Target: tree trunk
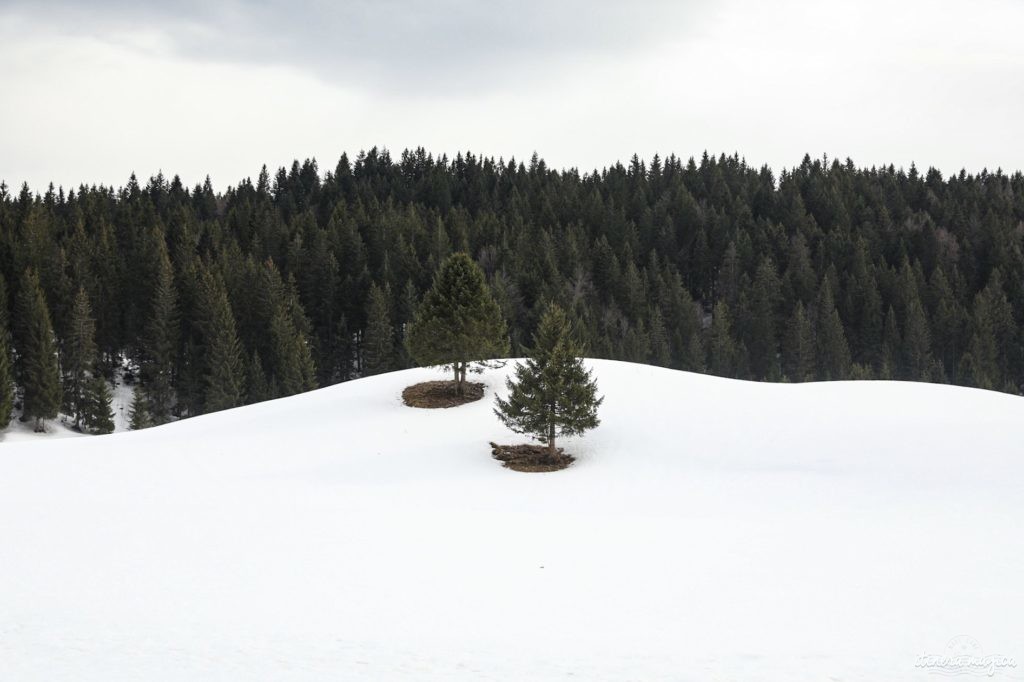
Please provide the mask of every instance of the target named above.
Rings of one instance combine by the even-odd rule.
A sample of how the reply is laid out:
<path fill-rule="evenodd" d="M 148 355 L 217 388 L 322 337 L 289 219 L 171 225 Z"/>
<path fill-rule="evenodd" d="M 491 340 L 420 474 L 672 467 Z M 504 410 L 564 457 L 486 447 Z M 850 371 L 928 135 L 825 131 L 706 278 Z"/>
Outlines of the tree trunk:
<path fill-rule="evenodd" d="M 42 419 L 40 417 L 36 417 L 35 427 L 34 428 L 34 432 L 41 433 L 45 432 L 43 425 Z"/>
<path fill-rule="evenodd" d="M 463 364 L 459 362 L 455 362 L 454 367 L 456 387 L 456 394 L 461 397 L 464 393 L 464 381 L 465 373 Z"/>
<path fill-rule="evenodd" d="M 548 453 L 551 458 L 555 457 L 557 453 L 556 448 L 556 443 L 555 428 L 554 424 L 550 424 L 548 432 Z"/>

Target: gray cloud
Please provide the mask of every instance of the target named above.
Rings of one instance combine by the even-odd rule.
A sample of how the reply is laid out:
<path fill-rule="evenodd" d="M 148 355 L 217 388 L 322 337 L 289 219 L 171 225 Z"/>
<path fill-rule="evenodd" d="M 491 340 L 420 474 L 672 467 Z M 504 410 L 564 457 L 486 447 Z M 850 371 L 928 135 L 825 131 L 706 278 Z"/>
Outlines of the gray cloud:
<path fill-rule="evenodd" d="M 176 3 L 118 0 L 99 0 L 85 4 L 68 0 L 9 0 L 0 6 L 67 32 L 108 38 L 112 31 L 127 33 L 139 30 L 156 31 L 176 55 L 191 59 L 294 66 L 330 82 L 375 90 L 420 92 L 443 88 L 449 92 L 486 92 L 559 71 L 560 62 L 590 55 L 629 54 L 683 34 L 698 19 L 698 4 L 689 0 L 635 0 L 631 2 L 516 0 L 475 1 L 471 0 L 350 0 L 346 2 L 269 0 L 216 2 L 185 1 Z"/>

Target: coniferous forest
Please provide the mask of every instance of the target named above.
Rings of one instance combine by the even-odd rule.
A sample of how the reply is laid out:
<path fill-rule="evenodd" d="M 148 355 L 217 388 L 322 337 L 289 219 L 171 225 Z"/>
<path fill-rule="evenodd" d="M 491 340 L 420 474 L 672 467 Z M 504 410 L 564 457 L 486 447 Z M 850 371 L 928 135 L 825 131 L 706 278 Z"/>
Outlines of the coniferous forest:
<path fill-rule="evenodd" d="M 856 167 L 853 163 L 810 159 L 777 175 L 732 156 L 638 160 L 589 173 L 553 170 L 536 156 L 526 163 L 462 155 L 436 158 L 420 149 L 396 157 L 375 148 L 325 171 L 310 160 L 215 193 L 210 182 L 190 188 L 160 175 L 140 183 L 133 175 L 125 187 L 0 191 L 0 384 L 1 412 L 20 405 L 25 419 L 53 419 L 59 411 L 95 433 L 109 429 L 109 388 L 96 378 L 126 366 L 138 387 L 131 420 L 141 426 L 288 395 L 345 380 L 411 366 L 403 336 L 440 262 L 452 252 L 465 251 L 481 266 L 508 326 L 512 355 L 523 355 L 547 301 L 565 308 L 590 357 L 620 359 L 744 379 L 779 381 L 883 379 L 941 382 L 1020 393 L 1024 374 L 1024 175 L 986 172 L 945 177 L 936 170 Z"/>

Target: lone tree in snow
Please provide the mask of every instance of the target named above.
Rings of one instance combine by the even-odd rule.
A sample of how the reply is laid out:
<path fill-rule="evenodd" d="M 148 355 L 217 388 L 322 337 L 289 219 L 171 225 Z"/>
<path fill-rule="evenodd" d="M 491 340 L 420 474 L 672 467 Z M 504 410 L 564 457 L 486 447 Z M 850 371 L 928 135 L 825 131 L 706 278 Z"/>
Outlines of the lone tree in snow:
<path fill-rule="evenodd" d="M 499 307 L 487 285 L 483 272 L 466 253 L 457 253 L 450 256 L 443 262 L 406 333 L 406 345 L 410 356 L 421 366 L 440 365 L 453 371 L 458 395 L 463 395 L 467 369 L 470 365 L 506 355 L 509 350 L 507 329 Z"/>
<path fill-rule="evenodd" d="M 549 455 L 556 456 L 556 436 L 580 434 L 599 425 L 597 410 L 604 400 L 596 394 L 596 382 L 582 364 L 582 348 L 573 338 L 569 322 L 563 310 L 555 304 L 550 304 L 542 317 L 534 339 L 534 345 L 525 364 L 516 364 L 515 379 L 507 379 L 509 394 L 507 400 L 497 397 L 495 413 L 504 424 L 517 433 L 524 434 L 547 444 Z"/>

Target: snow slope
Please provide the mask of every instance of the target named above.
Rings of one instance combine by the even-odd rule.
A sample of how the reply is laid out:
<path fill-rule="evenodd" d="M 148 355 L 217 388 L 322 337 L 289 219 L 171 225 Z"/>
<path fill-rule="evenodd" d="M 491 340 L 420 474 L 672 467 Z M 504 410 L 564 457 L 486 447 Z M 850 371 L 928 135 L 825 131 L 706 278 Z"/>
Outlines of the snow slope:
<path fill-rule="evenodd" d="M 548 474 L 522 474 L 503 469 L 489 457 L 488 440 L 517 441 L 490 412 L 507 368 L 485 374 L 486 400 L 450 410 L 416 410 L 400 404 L 403 386 L 439 375 L 430 369 L 399 372 L 139 432 L 0 444 L 0 681 L 237 680 L 934 680 L 918 656 L 945 653 L 952 638 L 1019 660 L 1024 658 L 1024 495 L 1024 399 L 996 393 L 933 385 L 880 382 L 785 385 L 753 384 L 611 361 L 592 361 L 605 402 L 601 428 L 566 445 L 580 458 L 570 470 Z M 1023 662 L 995 670 L 997 678 L 1022 679 Z"/>

